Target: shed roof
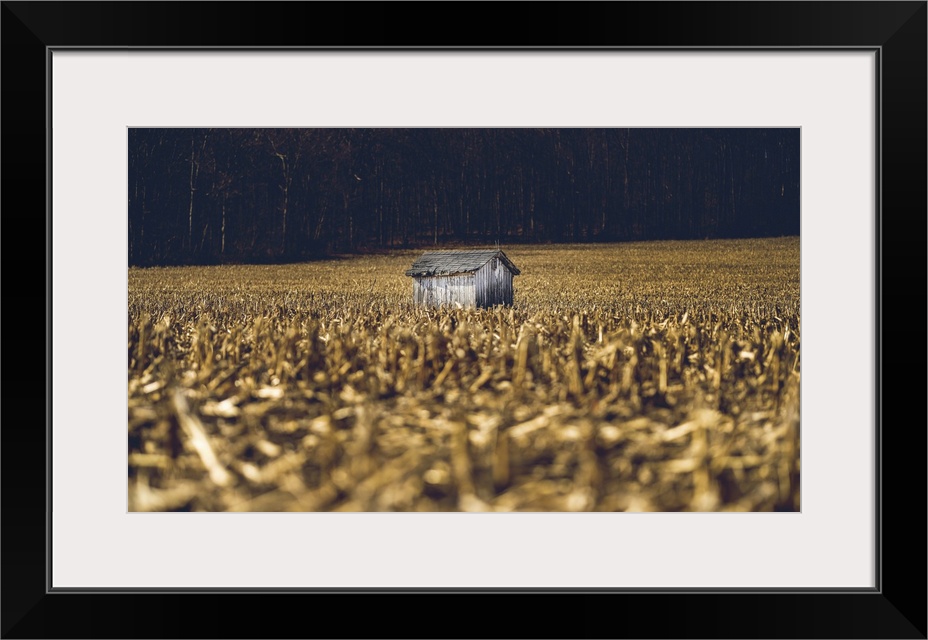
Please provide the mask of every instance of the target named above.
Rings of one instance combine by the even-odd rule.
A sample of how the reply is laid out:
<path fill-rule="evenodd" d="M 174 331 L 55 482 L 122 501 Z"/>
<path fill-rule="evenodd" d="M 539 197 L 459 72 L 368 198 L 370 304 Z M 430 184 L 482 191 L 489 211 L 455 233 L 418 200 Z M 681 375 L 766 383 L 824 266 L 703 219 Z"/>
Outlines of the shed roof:
<path fill-rule="evenodd" d="M 477 271 L 495 257 L 499 258 L 502 263 L 515 275 L 519 275 L 520 271 L 502 251 L 497 249 L 487 250 L 461 250 L 429 251 L 422 254 L 406 272 L 406 276 L 424 276 L 447 275 Z"/>

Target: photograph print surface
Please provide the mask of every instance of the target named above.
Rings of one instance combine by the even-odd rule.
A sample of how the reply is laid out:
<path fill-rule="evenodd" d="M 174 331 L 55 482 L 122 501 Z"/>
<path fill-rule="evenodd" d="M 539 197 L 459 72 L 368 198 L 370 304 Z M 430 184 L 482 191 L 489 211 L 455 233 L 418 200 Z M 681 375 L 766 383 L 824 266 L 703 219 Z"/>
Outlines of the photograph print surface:
<path fill-rule="evenodd" d="M 281 512 L 559 512 L 798 511 L 800 507 L 800 134 L 799 128 L 631 128 L 292 128 L 130 128 L 128 132 L 128 494 L 129 511 Z"/>

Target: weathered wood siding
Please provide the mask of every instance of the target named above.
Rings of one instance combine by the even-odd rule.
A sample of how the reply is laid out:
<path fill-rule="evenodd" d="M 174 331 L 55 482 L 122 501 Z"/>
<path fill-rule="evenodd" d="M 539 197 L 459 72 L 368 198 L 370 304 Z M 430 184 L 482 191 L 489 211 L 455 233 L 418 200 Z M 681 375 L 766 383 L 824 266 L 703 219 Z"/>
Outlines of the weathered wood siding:
<path fill-rule="evenodd" d="M 414 277 L 413 286 L 413 297 L 414 303 L 428 306 L 453 305 L 457 303 L 466 307 L 473 307 L 476 303 L 473 273 L 445 276 L 422 276 Z"/>
<path fill-rule="evenodd" d="M 513 305 L 513 273 L 497 258 L 493 258 L 475 273 L 476 297 L 476 303 L 478 307 L 491 307 L 495 305 Z"/>

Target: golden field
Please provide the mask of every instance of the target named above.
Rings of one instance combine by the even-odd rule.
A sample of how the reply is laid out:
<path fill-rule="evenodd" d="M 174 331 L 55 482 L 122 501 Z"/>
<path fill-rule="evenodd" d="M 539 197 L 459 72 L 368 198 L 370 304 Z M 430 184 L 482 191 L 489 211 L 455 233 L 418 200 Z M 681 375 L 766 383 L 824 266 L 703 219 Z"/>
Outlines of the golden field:
<path fill-rule="evenodd" d="M 485 310 L 414 307 L 411 303 L 412 280 L 403 275 L 421 251 L 404 251 L 291 265 L 131 268 L 128 274 L 128 481 L 130 511 L 795 511 L 799 509 L 800 245 L 798 237 L 764 239 L 502 247 L 523 273 L 516 277 L 514 307 Z"/>

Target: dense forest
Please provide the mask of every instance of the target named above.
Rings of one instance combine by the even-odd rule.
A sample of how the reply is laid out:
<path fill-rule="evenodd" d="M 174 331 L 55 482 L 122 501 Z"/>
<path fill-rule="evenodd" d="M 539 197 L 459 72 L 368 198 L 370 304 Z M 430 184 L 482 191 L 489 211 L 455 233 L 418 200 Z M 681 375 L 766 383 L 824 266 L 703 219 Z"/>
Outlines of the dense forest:
<path fill-rule="evenodd" d="M 480 128 L 337 129 L 131 128 L 128 137 L 128 245 L 130 265 L 292 261 L 311 259 L 334 253 L 454 243 L 584 242 L 795 235 L 799 233 L 800 129 Z"/>

